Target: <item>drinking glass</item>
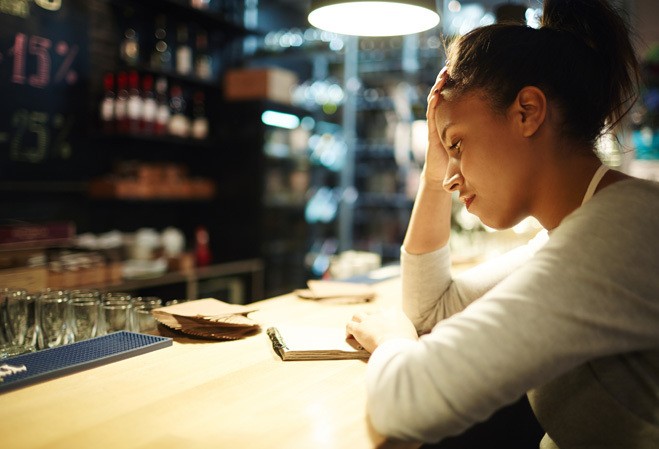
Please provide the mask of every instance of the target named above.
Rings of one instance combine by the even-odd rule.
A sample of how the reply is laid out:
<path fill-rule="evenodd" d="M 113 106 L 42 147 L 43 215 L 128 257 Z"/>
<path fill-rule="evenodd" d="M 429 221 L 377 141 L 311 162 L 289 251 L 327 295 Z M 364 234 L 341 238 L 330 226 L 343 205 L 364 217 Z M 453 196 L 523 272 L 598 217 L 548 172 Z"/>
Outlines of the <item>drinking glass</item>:
<path fill-rule="evenodd" d="M 40 293 L 34 293 L 28 292 L 26 295 L 26 299 L 28 311 L 27 330 L 25 340 L 25 346 L 27 350 L 31 352 L 37 349 L 37 342 L 39 338 L 40 332 L 39 322 L 37 314 L 37 300 Z"/>
<path fill-rule="evenodd" d="M 71 330 L 69 324 L 69 292 L 65 290 L 47 289 L 42 291 L 37 300 L 37 312 L 39 321 L 40 337 L 37 345 L 39 349 L 50 348 L 67 344 L 73 341 Z"/>
<path fill-rule="evenodd" d="M 0 359 L 31 351 L 30 347 L 26 343 L 26 338 L 28 327 L 28 319 L 29 313 L 27 295 L 27 291 L 20 289 L 2 289 L 0 292 Z"/>
<path fill-rule="evenodd" d="M 99 292 L 95 290 L 76 290 L 71 292 L 69 306 L 69 323 L 74 341 L 80 341 L 95 337 L 98 333 L 100 309 L 101 301 Z"/>
<path fill-rule="evenodd" d="M 103 334 L 107 334 L 123 330 L 134 331 L 133 306 L 131 295 L 124 293 L 107 293 L 104 297 L 101 305 L 103 325 Z"/>
<path fill-rule="evenodd" d="M 162 306 L 162 300 L 157 297 L 138 297 L 133 301 L 135 324 L 135 332 L 150 333 L 157 331 L 157 322 L 151 313 L 152 310 Z"/>

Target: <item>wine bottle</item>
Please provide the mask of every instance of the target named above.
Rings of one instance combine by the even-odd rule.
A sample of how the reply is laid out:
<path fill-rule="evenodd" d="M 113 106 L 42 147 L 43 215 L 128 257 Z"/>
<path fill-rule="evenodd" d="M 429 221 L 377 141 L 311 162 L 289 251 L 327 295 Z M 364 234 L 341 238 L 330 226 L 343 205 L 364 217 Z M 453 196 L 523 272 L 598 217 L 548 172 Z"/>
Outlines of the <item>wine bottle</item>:
<path fill-rule="evenodd" d="M 156 82 L 156 87 L 155 85 L 156 92 L 157 112 L 155 121 L 154 134 L 159 135 L 164 135 L 169 132 L 168 127 L 169 121 L 171 114 L 167 91 L 168 85 L 167 79 L 164 77 L 159 77 Z"/>
<path fill-rule="evenodd" d="M 211 80 L 213 77 L 212 59 L 209 53 L 208 44 L 208 33 L 204 30 L 200 29 L 197 33 L 196 37 L 195 60 L 195 73 L 198 78 L 205 80 Z"/>
<path fill-rule="evenodd" d="M 137 33 L 133 28 L 127 28 L 124 33 L 124 37 L 121 43 L 120 48 L 120 56 L 123 61 L 127 64 L 131 66 L 135 66 L 139 61 L 139 54 L 140 48 Z"/>
<path fill-rule="evenodd" d="M 184 75 L 186 76 L 191 74 L 193 66 L 192 61 L 192 50 L 188 42 L 189 38 L 188 28 L 186 24 L 179 24 L 177 31 L 176 65 L 176 70 L 180 75 Z"/>
<path fill-rule="evenodd" d="M 133 134 L 139 133 L 141 128 L 140 124 L 143 113 L 143 99 L 140 93 L 139 84 L 139 76 L 136 70 L 129 73 L 129 90 L 127 104 L 128 131 Z"/>
<path fill-rule="evenodd" d="M 182 88 L 178 85 L 172 85 L 170 92 L 170 104 L 171 114 L 168 125 L 169 132 L 171 135 L 186 138 L 190 135 L 190 120 L 186 114 L 187 104 L 183 96 Z"/>
<path fill-rule="evenodd" d="M 154 134 L 158 106 L 153 89 L 153 76 L 149 74 L 143 75 L 142 88 L 143 103 L 142 112 L 141 128 L 140 130 L 143 134 L 150 135 Z"/>
<path fill-rule="evenodd" d="M 193 119 L 191 129 L 191 136 L 195 139 L 202 140 L 208 138 L 209 124 L 205 112 L 205 94 L 201 91 L 196 91 L 193 97 Z"/>
<path fill-rule="evenodd" d="M 99 115 L 102 131 L 107 134 L 111 134 L 115 132 L 115 103 L 114 80 L 114 73 L 106 73 L 103 80 L 104 90 L 104 94 L 101 101 Z"/>
<path fill-rule="evenodd" d="M 121 134 L 128 132 L 129 126 L 128 127 L 127 107 L 128 103 L 127 76 L 126 72 L 119 72 L 117 76 L 117 94 L 115 102 L 115 117 L 116 131 Z"/>
<path fill-rule="evenodd" d="M 167 42 L 167 17 L 163 14 L 161 14 L 156 17 L 154 37 L 155 35 L 155 44 L 151 56 L 151 65 L 153 69 L 161 71 L 170 71 L 172 68 L 172 58 L 171 49 Z"/>

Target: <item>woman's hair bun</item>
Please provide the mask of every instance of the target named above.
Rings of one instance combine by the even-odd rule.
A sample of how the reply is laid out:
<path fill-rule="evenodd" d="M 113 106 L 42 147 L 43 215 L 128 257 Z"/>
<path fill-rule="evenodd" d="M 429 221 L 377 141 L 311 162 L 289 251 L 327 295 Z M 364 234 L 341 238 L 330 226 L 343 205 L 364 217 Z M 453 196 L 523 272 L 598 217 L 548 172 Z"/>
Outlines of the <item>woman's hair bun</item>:
<path fill-rule="evenodd" d="M 447 59 L 451 77 L 446 86 L 463 92 L 476 88 L 484 89 L 496 111 L 505 111 L 523 87 L 531 85 L 540 87 L 561 112 L 564 135 L 592 144 L 604 132 L 614 130 L 629 110 L 637 94 L 638 64 L 625 18 L 606 0 L 545 0 L 540 30 L 536 30 L 527 26 L 514 24 L 498 24 L 477 28 L 453 41 L 448 49 Z"/>
<path fill-rule="evenodd" d="M 605 52 L 608 45 L 608 41 L 616 36 L 615 30 L 619 30 L 626 34 L 628 33 L 627 25 L 622 18 L 622 12 L 613 7 L 608 0 L 545 0 L 544 3 L 541 27 L 561 32 L 566 32 L 581 40 L 591 48 L 599 52 Z"/>

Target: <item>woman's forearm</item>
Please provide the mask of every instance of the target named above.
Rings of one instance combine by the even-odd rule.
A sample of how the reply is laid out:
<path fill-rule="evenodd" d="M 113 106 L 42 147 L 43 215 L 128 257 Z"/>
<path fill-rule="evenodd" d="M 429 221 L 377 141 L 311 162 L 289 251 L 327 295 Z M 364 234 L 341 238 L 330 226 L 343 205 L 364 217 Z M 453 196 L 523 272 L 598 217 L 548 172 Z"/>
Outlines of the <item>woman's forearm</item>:
<path fill-rule="evenodd" d="M 409 224 L 403 244 L 406 251 L 411 254 L 424 254 L 439 249 L 447 244 L 450 236 L 451 209 L 452 201 L 451 194 L 444 190 L 441 183 L 428 181 L 423 175 L 412 212 Z"/>

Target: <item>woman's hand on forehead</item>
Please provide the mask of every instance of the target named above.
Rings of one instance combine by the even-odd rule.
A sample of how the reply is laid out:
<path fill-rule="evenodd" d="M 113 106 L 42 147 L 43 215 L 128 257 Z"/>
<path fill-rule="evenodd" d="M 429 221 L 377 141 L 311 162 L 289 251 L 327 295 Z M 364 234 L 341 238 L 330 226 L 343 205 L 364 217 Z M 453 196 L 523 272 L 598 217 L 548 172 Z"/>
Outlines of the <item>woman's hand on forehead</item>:
<path fill-rule="evenodd" d="M 437 109 L 440 101 L 440 93 L 448 77 L 446 66 L 439 73 L 435 83 L 431 89 L 428 96 L 428 104 L 426 116 L 428 129 L 428 144 L 423 176 L 432 185 L 441 188 L 448 160 L 437 129 L 436 120 Z"/>
<path fill-rule="evenodd" d="M 446 66 L 441 69 L 436 78 L 435 84 L 430 91 L 427 100 L 429 104 L 430 102 L 432 95 L 440 93 L 445 83 L 448 78 L 448 69 Z"/>

